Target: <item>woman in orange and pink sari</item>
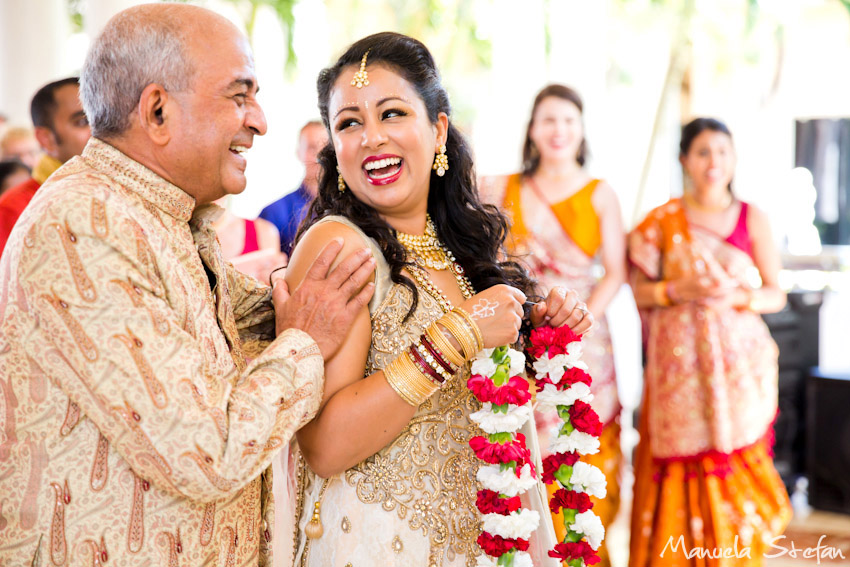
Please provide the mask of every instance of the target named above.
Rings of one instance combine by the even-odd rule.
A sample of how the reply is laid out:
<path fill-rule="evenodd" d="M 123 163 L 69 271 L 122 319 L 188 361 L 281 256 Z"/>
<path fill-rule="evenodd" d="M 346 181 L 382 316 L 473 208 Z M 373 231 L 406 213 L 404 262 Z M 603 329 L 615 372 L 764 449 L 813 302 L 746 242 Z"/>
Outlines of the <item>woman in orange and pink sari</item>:
<path fill-rule="evenodd" d="M 584 338 L 583 360 L 587 363 L 592 380 L 593 406 L 604 425 L 599 452 L 586 460 L 599 468 L 606 474 L 608 493 L 603 501 L 594 500 L 594 510 L 606 527 L 613 521 L 619 507 L 619 476 L 621 461 L 619 414 L 620 410 L 611 340 L 605 310 L 625 280 L 625 237 L 618 200 L 614 191 L 605 181 L 594 178 L 584 168 L 587 152 L 582 116 L 582 100 L 572 88 L 553 83 L 541 90 L 534 101 L 523 150 L 523 171 L 508 177 L 482 179 L 482 191 L 486 200 L 502 207 L 511 220 L 511 233 L 507 241 L 519 260 L 527 264 L 545 291 L 559 285 L 576 290 L 596 320 L 593 332 Z M 554 416 L 536 413 L 538 434 L 544 457 L 560 421 Z M 553 517 L 560 541 L 565 534 L 560 511 Z M 604 566 L 609 564 L 604 542 L 598 553 Z"/>
<path fill-rule="evenodd" d="M 644 313 L 647 332 L 645 388 L 640 427 L 641 439 L 635 455 L 635 482 L 630 551 L 630 567 L 686 565 L 696 566 L 759 565 L 769 544 L 786 526 L 791 514 L 788 497 L 771 459 L 772 424 L 777 411 L 777 348 L 759 314 L 781 310 L 786 299 L 776 280 L 781 263 L 764 213 L 737 198 L 730 192 L 736 157 L 729 129 L 717 120 L 700 118 L 683 127 L 679 157 L 690 186 L 682 199 L 676 198 L 652 211 L 629 236 L 628 253 L 636 302 Z"/>

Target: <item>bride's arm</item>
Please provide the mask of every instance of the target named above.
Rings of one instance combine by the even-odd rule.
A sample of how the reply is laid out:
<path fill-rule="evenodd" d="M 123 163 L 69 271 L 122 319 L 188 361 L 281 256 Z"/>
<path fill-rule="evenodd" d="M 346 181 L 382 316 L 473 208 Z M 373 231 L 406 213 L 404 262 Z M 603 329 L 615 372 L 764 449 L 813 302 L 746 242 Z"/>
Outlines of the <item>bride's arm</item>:
<path fill-rule="evenodd" d="M 371 325 L 368 307 L 364 307 L 336 354 L 325 363 L 325 389 L 319 412 L 315 419 L 297 432 L 299 447 L 312 470 L 321 477 L 326 478 L 350 468 L 378 451 L 394 439 L 415 414 L 416 409 L 401 398 L 388 384 L 382 371 L 363 377 L 371 341 Z M 337 258 L 343 258 L 364 246 L 364 242 L 354 230 L 339 223 L 327 222 L 315 226 L 305 234 L 294 251 L 286 272 L 286 280 L 290 289 L 294 289 L 304 277 L 308 268 L 322 249 L 331 239 L 339 237 L 344 240 L 344 246 Z"/>

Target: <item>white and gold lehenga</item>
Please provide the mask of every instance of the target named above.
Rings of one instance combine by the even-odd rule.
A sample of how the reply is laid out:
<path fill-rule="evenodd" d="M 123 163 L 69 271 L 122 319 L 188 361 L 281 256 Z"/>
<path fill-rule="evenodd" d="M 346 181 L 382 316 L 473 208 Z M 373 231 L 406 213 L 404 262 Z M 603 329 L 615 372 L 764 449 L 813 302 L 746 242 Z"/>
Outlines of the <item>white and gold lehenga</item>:
<path fill-rule="evenodd" d="M 412 419 L 393 441 L 374 455 L 341 474 L 328 479 L 318 478 L 296 452 L 297 491 L 294 566 L 348 567 L 395 566 L 413 567 L 474 566 L 480 552 L 476 540 L 480 533 L 480 515 L 476 507 L 478 460 L 468 445 L 470 437 L 481 433 L 467 417 L 481 407 L 465 385 L 470 370 L 467 364 L 447 386 L 422 404 Z M 322 220 L 340 222 L 355 229 L 369 245 L 378 261 L 375 294 L 370 304 L 372 339 L 365 372 L 366 377 L 385 367 L 422 334 L 443 312 L 436 300 L 419 287 L 419 304 L 409 319 L 404 320 L 412 301 L 409 289 L 391 282 L 389 268 L 376 244 L 345 218 L 329 217 Z M 546 553 L 554 544 L 554 532 L 547 511 L 544 487 L 538 484 L 538 489 L 529 491 L 524 505 L 541 511 L 541 526 L 532 538 L 530 551 L 537 559 L 535 565 L 548 565 Z M 307 539 L 304 530 L 311 517 L 315 503 L 320 501 L 324 534 L 318 539 Z M 533 423 L 523 429 L 538 460 Z"/>

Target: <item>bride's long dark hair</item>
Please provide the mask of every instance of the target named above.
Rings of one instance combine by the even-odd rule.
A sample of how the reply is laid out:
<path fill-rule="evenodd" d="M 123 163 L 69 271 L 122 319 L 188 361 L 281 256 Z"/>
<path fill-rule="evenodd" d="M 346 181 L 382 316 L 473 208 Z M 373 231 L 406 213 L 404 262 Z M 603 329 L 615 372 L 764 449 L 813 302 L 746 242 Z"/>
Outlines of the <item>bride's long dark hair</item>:
<path fill-rule="evenodd" d="M 443 87 L 431 53 L 420 41 L 397 33 L 383 32 L 366 37 L 351 45 L 334 65 L 321 71 L 317 82 L 319 106 L 322 120 L 329 134 L 329 143 L 319 152 L 318 161 L 321 166 L 318 193 L 298 231 L 297 239 L 317 220 L 330 215 L 346 216 L 378 243 L 390 267 L 392 281 L 408 288 L 413 293 L 413 302 L 408 316 L 414 311 L 418 302 L 418 292 L 412 280 L 401 272 L 406 265 L 404 249 L 397 239 L 395 230 L 372 208 L 358 200 L 350 190 L 341 193 L 338 189 L 337 159 L 330 136 L 329 101 L 332 90 L 343 69 L 359 66 L 362 57 L 368 51 L 368 63 L 388 66 L 412 85 L 424 102 L 430 121 L 435 124 L 441 111 L 450 117 L 451 110 L 448 95 Z M 503 245 L 508 230 L 506 217 L 496 207 L 480 202 L 471 152 L 462 134 L 449 122 L 446 151 L 450 166 L 443 178 L 431 172 L 428 208 L 440 238 L 464 268 L 475 289 L 480 291 L 497 284 L 510 284 L 530 296 L 534 289 L 534 282 L 520 265 L 512 261 L 506 261 Z"/>

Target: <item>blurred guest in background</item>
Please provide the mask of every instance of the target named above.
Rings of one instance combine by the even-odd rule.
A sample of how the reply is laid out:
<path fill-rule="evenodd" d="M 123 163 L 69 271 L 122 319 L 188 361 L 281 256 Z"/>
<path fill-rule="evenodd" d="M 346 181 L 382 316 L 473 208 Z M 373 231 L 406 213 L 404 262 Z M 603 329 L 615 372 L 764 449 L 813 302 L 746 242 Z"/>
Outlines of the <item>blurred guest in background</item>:
<path fill-rule="evenodd" d="M 281 252 L 277 228 L 268 221 L 261 219 L 250 220 L 236 216 L 227 208 L 226 198 L 215 201 L 222 209 L 221 215 L 212 223 L 220 242 L 223 256 L 232 263 L 235 268 L 262 281 L 268 281 L 271 271 L 286 263 L 287 255 Z"/>
<path fill-rule="evenodd" d="M 619 506 L 619 473 L 621 461 L 619 414 L 620 410 L 611 341 L 605 310 L 625 280 L 625 235 L 617 196 L 609 184 L 593 177 L 584 169 L 588 152 L 584 131 L 581 98 L 574 89 L 553 83 L 540 91 L 534 102 L 524 144 L 522 172 L 510 176 L 483 180 L 482 190 L 486 199 L 502 207 L 511 219 L 511 235 L 508 241 L 514 253 L 530 267 L 545 291 L 560 286 L 577 290 L 596 320 L 594 331 L 584 339 L 583 360 L 588 364 L 594 398 L 592 404 L 604 424 L 600 453 L 588 457 L 587 461 L 600 468 L 607 476 L 608 494 L 604 500 L 594 499 L 594 511 L 607 527 L 615 517 Z M 535 416 L 544 456 L 560 422 L 557 416 L 537 413 Z M 560 511 L 553 519 L 560 541 L 566 533 Z M 600 550 L 602 565 L 610 564 L 603 544 Z M 600 278 L 597 270 L 600 262 L 605 274 Z"/>
<path fill-rule="evenodd" d="M 0 195 L 10 188 L 26 181 L 30 176 L 31 170 L 19 160 L 15 159 L 4 159 L 0 161 Z"/>
<path fill-rule="evenodd" d="M 31 116 L 38 145 L 44 150 L 44 154 L 32 167 L 32 177 L 20 184 L 11 188 L 0 197 L 0 253 L 1 255 L 13 226 L 38 189 L 51 174 L 70 158 L 81 154 L 90 136 L 90 128 L 79 98 L 79 80 L 75 76 L 47 84 L 36 93 L 31 102 Z"/>
<path fill-rule="evenodd" d="M 327 142 L 327 135 L 324 127 L 320 121 L 309 121 L 301 128 L 297 152 L 298 160 L 304 165 L 305 173 L 300 186 L 294 191 L 264 208 L 258 216 L 276 226 L 279 231 L 280 250 L 288 255 L 291 253 L 298 226 L 304 217 L 308 207 L 318 191 L 318 175 L 320 170 L 317 160 L 318 153 Z"/>
<path fill-rule="evenodd" d="M 731 189 L 736 157 L 729 129 L 714 119 L 698 118 L 683 128 L 679 156 L 689 185 L 684 194 L 653 210 L 629 236 L 628 247 L 632 283 L 637 304 L 644 314 L 647 336 L 645 387 L 636 457 L 630 557 L 631 567 L 654 565 L 720 565 L 726 562 L 687 554 L 695 548 L 722 552 L 750 548 L 749 558 L 737 556 L 735 565 L 760 565 L 766 543 L 783 531 L 791 515 L 787 494 L 771 460 L 770 438 L 777 409 L 778 350 L 759 314 L 781 310 L 787 299 L 777 283 L 780 262 L 765 213 L 735 198 Z"/>
<path fill-rule="evenodd" d="M 0 159 L 17 159 L 31 169 L 35 167 L 38 162 L 41 151 L 35 135 L 31 129 L 23 127 L 10 127 L 5 130 L 0 141 Z"/>

